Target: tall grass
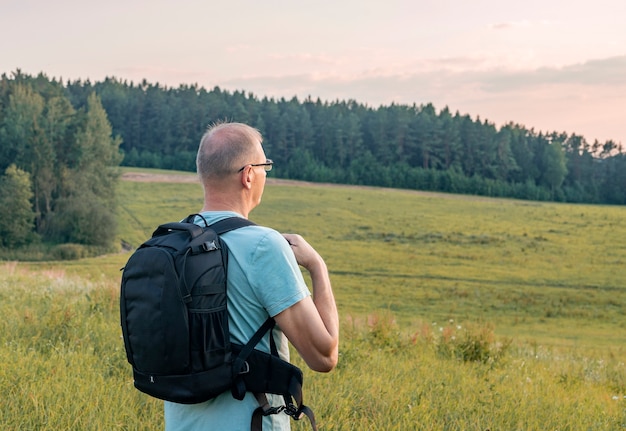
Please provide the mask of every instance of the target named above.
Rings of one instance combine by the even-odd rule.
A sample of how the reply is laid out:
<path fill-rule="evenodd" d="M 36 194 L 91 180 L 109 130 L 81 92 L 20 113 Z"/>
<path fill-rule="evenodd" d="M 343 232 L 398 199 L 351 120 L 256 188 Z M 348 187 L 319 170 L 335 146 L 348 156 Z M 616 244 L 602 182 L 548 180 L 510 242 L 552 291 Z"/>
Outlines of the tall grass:
<path fill-rule="evenodd" d="M 325 376 L 305 371 L 305 401 L 315 409 L 322 430 L 397 430 L 420 429 L 445 430 L 527 429 L 615 430 L 625 427 L 626 372 L 622 356 L 597 357 L 584 351 L 535 346 L 498 345 L 491 328 L 481 326 L 465 329 L 462 323 L 446 321 L 444 325 L 425 323 L 406 336 L 391 314 L 373 315 L 360 318 L 344 315 L 340 362 L 337 370 Z M 32 273 L 11 265 L 4 265 L 0 280 L 1 310 L 3 315 L 0 384 L 4 394 L 0 418 L 4 430 L 152 430 L 162 428 L 161 403 L 134 390 L 120 339 L 117 304 L 117 286 L 111 283 L 96 284 L 59 272 Z M 294 429 L 308 429 L 308 423 L 295 423 Z M 475 346 L 469 355 L 466 341 L 473 341 Z"/>
<path fill-rule="evenodd" d="M 156 414 L 155 403 L 132 392 L 118 326 L 118 286 L 112 281 L 94 283 L 82 278 L 68 275 L 61 269 L 32 272 L 14 264 L 4 264 L 0 271 L 0 306 L 3 318 L 0 324 L 0 339 L 2 343 L 0 377 L 3 399 L 0 409 L 0 422 L 2 430 L 153 429 L 158 428 L 158 422 L 151 417 Z M 147 418 L 142 416 L 147 406 L 154 410 Z M 143 423 L 148 418 L 152 423 Z"/>
<path fill-rule="evenodd" d="M 384 320 L 368 327 L 345 323 L 340 365 L 336 372 L 328 376 L 314 376 L 307 374 L 312 405 L 316 406 L 326 429 L 351 430 L 489 430 L 503 429 L 510 430 L 600 430 L 621 429 L 626 426 L 624 406 L 624 363 L 616 358 L 605 360 L 587 358 L 579 353 L 550 350 L 533 351 L 526 348 L 506 352 L 506 356 L 484 361 L 463 360 L 456 355 L 442 354 L 442 347 L 447 351 L 456 347 L 445 345 L 451 342 L 435 327 L 433 337 L 405 338 L 388 333 L 388 328 L 381 329 L 385 336 L 380 337 L 378 325 L 389 326 Z"/>
<path fill-rule="evenodd" d="M 625 208 L 547 204 L 418 194 L 393 190 L 268 185 L 262 204 L 250 218 L 283 231 L 301 232 L 327 259 L 342 318 L 342 333 L 339 368 L 327 375 L 309 372 L 295 354 L 294 359 L 305 371 L 305 402 L 315 410 L 321 430 L 531 430 L 626 430 L 625 302 L 626 256 Z M 4 394 L 0 409 L 0 428 L 10 430 L 151 430 L 163 428 L 161 403 L 134 390 L 121 339 L 118 311 L 119 270 L 129 255 L 125 253 L 61 263 L 0 263 L 0 388 Z M 160 222 L 179 219 L 200 208 L 198 184 L 123 183 L 120 239 L 136 247 Z M 308 429 L 308 423 L 293 423 L 293 429 Z"/>

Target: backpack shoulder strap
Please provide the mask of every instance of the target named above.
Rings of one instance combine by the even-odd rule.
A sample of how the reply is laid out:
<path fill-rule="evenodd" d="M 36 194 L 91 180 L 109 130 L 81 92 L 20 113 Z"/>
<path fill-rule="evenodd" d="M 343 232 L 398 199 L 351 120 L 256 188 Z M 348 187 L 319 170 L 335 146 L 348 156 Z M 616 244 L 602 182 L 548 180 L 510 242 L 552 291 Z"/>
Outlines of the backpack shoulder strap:
<path fill-rule="evenodd" d="M 317 431 L 317 426 L 314 413 L 309 407 L 303 404 L 302 389 L 302 372 L 296 367 L 291 364 L 280 359 L 273 336 L 270 336 L 270 342 L 271 354 L 268 355 L 257 351 L 252 352 L 258 354 L 250 359 L 253 361 L 258 360 L 262 360 L 260 357 L 270 358 L 272 366 L 265 367 L 266 372 L 265 379 L 270 378 L 271 380 L 265 380 L 265 390 L 257 391 L 253 391 L 259 406 L 254 410 L 251 422 L 251 431 L 262 431 L 262 417 L 283 412 L 295 420 L 299 420 L 306 416 L 309 420 L 313 431 Z M 282 395 L 284 400 L 284 405 L 276 407 L 272 407 L 267 398 L 266 391 Z M 253 366 L 256 370 L 257 365 Z"/>
<path fill-rule="evenodd" d="M 219 221 L 210 225 L 211 229 L 212 229 L 219 235 L 242 227 L 256 225 L 255 223 L 249 220 L 242 217 L 234 216 Z"/>
<path fill-rule="evenodd" d="M 189 215 L 184 221 L 184 223 L 189 223 L 193 224 L 196 217 L 200 217 L 204 222 L 205 226 L 209 227 L 213 230 L 219 235 L 239 228 L 247 226 L 256 225 L 255 223 L 249 220 L 242 217 L 236 216 L 229 217 L 214 223 L 209 226 L 204 218 L 201 214 L 195 213 Z"/>
<path fill-rule="evenodd" d="M 269 317 L 250 339 L 241 349 L 238 353 L 233 362 L 234 383 L 231 390 L 233 398 L 240 400 L 244 398 L 246 390 L 246 386 L 244 382 L 243 375 L 250 372 L 249 364 L 246 362 L 256 346 L 262 338 L 267 332 L 270 332 L 270 342 L 274 343 L 271 331 L 275 327 L 275 322 L 273 318 Z"/>

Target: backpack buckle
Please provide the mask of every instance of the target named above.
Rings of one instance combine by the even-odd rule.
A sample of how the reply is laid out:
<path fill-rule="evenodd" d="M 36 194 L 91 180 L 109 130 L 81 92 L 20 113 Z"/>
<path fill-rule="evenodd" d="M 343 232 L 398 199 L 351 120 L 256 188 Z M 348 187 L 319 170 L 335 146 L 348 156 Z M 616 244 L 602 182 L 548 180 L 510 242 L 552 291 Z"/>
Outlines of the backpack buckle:
<path fill-rule="evenodd" d="M 201 247 L 204 252 L 206 252 L 213 251 L 218 249 L 218 247 L 214 239 L 213 241 L 208 241 L 201 244 Z"/>
<path fill-rule="evenodd" d="M 250 367 L 248 362 L 246 361 L 244 361 L 241 369 L 238 373 L 238 375 L 246 374 L 250 372 Z"/>
<path fill-rule="evenodd" d="M 301 420 L 304 414 L 302 410 L 298 408 L 293 404 L 291 403 L 287 403 L 284 407 L 283 405 L 284 412 L 295 420 Z"/>
<path fill-rule="evenodd" d="M 279 406 L 275 407 L 270 407 L 266 409 L 263 410 L 262 413 L 263 416 L 268 416 L 280 413 L 285 409 L 285 406 Z"/>

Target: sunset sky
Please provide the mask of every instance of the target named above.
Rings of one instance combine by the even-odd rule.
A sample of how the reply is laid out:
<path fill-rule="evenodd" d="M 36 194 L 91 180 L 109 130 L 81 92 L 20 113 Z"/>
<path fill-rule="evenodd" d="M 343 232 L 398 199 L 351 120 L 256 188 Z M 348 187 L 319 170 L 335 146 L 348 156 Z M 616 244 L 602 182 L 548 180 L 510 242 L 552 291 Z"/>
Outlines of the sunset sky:
<path fill-rule="evenodd" d="M 0 72 L 9 74 L 19 68 L 29 74 L 45 73 L 49 78 L 103 80 L 107 75 L 134 82 L 144 80 L 169 86 L 195 83 L 208 89 L 244 90 L 260 97 L 310 97 L 330 101 L 352 99 L 372 107 L 393 103 L 410 104 L 432 103 L 438 111 L 447 106 L 453 111 L 494 122 L 498 127 L 511 121 L 542 132 L 561 131 L 583 135 L 590 142 L 612 140 L 626 144 L 626 0 L 473 0 L 298 0 L 227 0 L 112 0 L 96 2 L 85 0 L 0 0 Z"/>

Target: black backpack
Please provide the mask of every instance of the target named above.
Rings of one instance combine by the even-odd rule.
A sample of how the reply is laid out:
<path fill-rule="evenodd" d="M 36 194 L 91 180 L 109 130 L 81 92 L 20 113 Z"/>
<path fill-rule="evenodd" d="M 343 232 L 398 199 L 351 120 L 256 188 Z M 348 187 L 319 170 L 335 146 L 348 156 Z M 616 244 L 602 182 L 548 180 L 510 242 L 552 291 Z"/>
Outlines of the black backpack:
<path fill-rule="evenodd" d="M 134 384 L 137 389 L 156 398 L 184 404 L 200 403 L 230 390 L 234 398 L 242 400 L 246 392 L 253 392 L 260 404 L 252 418 L 252 429 L 261 429 L 262 416 L 283 412 L 298 420 L 304 414 L 310 418 L 314 431 L 316 427 L 313 411 L 302 404 L 302 373 L 300 369 L 279 358 L 273 336 L 270 337 L 271 354 L 254 349 L 256 345 L 276 323 L 270 317 L 244 346 L 230 342 L 227 306 L 226 282 L 228 250 L 218 235 L 253 223 L 241 217 L 232 217 L 209 226 L 205 219 L 203 227 L 193 223 L 198 214 L 192 214 L 183 221 L 160 225 L 149 240 L 142 244 L 131 256 L 123 269 L 120 300 L 121 325 L 127 358 L 133 369 Z M 270 407 L 264 393 L 283 395 L 286 406 Z"/>

